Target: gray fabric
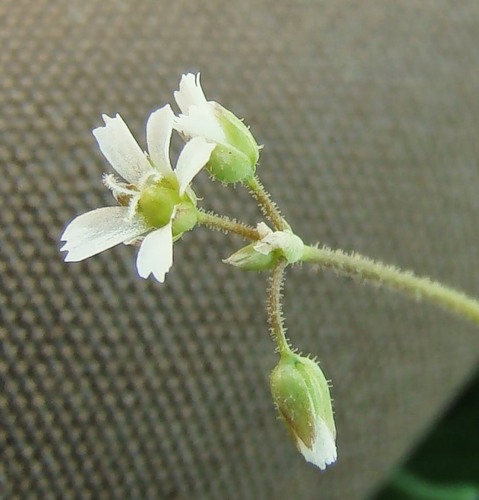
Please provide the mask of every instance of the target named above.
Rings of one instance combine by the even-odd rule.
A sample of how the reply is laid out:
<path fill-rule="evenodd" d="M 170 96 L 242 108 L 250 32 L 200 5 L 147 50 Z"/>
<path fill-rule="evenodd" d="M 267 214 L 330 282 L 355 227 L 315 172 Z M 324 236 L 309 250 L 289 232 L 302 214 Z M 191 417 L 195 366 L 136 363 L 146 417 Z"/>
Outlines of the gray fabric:
<path fill-rule="evenodd" d="M 134 268 L 135 248 L 121 246 L 80 264 L 63 264 L 57 241 L 65 224 L 78 214 L 113 202 L 99 180 L 107 167 L 89 130 L 101 123 L 99 114 L 120 112 L 138 138 L 144 139 L 144 121 L 149 112 L 170 99 L 182 72 L 201 70 L 205 93 L 244 118 L 264 147 L 259 173 L 289 220 L 306 241 L 317 240 L 413 269 L 479 296 L 478 212 L 478 96 L 479 5 L 476 0 L 350 1 L 296 0 L 224 2 L 218 0 L 196 1 L 3 0 L 0 4 L 1 195 L 2 203 L 0 373 L 0 484 L 5 498 L 41 498 L 288 499 L 364 499 L 408 451 L 454 395 L 478 361 L 478 329 L 437 309 L 326 274 L 313 273 L 305 267 L 290 271 L 284 301 L 291 339 L 300 350 L 317 354 L 333 383 L 339 452 L 338 463 L 324 474 L 303 462 L 276 416 L 269 395 L 268 376 L 276 361 L 266 325 L 263 276 L 242 273 L 221 263 L 242 242 L 199 228 L 175 245 L 175 265 L 165 285 L 139 279 Z M 196 185 L 206 207 L 255 223 L 260 216 L 243 189 L 223 189 L 201 174 Z"/>

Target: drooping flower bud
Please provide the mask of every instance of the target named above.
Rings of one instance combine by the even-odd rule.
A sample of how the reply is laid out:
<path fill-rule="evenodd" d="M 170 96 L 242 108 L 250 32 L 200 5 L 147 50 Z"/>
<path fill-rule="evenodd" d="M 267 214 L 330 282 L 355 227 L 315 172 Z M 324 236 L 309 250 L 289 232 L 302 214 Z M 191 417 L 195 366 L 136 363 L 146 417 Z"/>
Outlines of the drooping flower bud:
<path fill-rule="evenodd" d="M 206 166 L 213 177 L 225 183 L 243 182 L 254 175 L 259 155 L 259 148 L 248 127 L 232 113 L 216 102 L 206 100 L 199 81 L 199 75 L 190 74 L 183 75 L 180 83 L 179 90 L 175 92 L 175 99 L 182 112 L 175 120 L 175 129 L 187 139 L 202 137 L 209 142 L 217 144 Z"/>
<path fill-rule="evenodd" d="M 329 465 L 336 461 L 337 453 L 335 441 L 336 433 L 328 384 L 323 373 L 317 363 L 307 358 L 288 351 L 281 354 L 281 358 L 270 377 L 270 383 L 273 400 L 283 421 L 295 440 L 298 449 L 307 461 L 324 470 Z"/>

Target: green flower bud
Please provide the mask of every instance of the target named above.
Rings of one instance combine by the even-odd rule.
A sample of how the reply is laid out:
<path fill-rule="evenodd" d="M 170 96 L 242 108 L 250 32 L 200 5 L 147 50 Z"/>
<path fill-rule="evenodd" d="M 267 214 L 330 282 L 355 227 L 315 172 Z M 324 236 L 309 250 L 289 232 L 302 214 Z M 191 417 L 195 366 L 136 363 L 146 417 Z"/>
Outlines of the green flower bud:
<path fill-rule="evenodd" d="M 265 254 L 259 253 L 255 248 L 256 243 L 252 243 L 242 248 L 223 261 L 223 262 L 245 270 L 254 271 L 264 271 L 273 268 L 279 257 L 278 253 L 272 252 Z"/>
<path fill-rule="evenodd" d="M 312 463 L 322 469 L 336 461 L 337 453 L 335 441 L 336 433 L 328 384 L 323 373 L 316 362 L 291 352 L 281 353 L 281 359 L 271 374 L 270 381 L 272 397 L 283 421 L 295 440 L 298 449 L 307 461 Z"/>

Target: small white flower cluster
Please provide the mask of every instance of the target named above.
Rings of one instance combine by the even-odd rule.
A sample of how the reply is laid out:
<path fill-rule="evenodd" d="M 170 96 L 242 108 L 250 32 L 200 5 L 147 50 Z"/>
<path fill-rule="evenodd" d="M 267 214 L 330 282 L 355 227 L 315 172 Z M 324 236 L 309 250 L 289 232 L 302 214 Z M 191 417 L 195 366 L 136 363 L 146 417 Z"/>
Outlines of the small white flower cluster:
<path fill-rule="evenodd" d="M 173 264 L 173 243 L 199 222 L 205 223 L 205 214 L 197 209 L 197 199 L 190 185 L 192 181 L 202 168 L 206 168 L 213 178 L 225 184 L 244 183 L 252 189 L 260 149 L 247 126 L 233 114 L 214 101 L 207 101 L 202 90 L 198 75 L 186 74 L 181 78 L 179 89 L 173 94 L 181 113 L 176 116 L 168 104 L 149 115 L 146 127 L 147 153 L 142 150 L 119 114 L 112 118 L 103 114 L 105 125 L 94 129 L 93 133 L 103 154 L 122 180 L 117 179 L 114 174 L 104 174 L 103 181 L 120 206 L 98 208 L 77 217 L 67 226 L 61 237 L 64 244 L 61 250 L 66 252 L 65 262 L 81 261 L 119 244 L 139 244 L 136 266 L 140 277 L 147 278 L 151 275 L 161 283 Z M 297 448 L 307 460 L 322 469 L 336 461 L 337 456 L 335 440 L 336 433 L 328 385 L 323 373 L 316 363 L 291 351 L 283 331 L 279 362 L 270 378 L 273 399 L 286 425 L 295 439 Z M 278 212 L 275 220 L 270 211 L 265 210 L 276 229 L 272 229 L 262 222 L 255 229 L 237 223 L 240 228 L 250 230 L 252 242 L 237 251 L 223 262 L 251 271 L 262 271 L 275 268 L 280 263 L 292 264 L 302 260 L 306 247 Z M 175 168 L 170 163 L 170 143 L 174 129 L 187 142 L 180 153 Z M 276 313 L 281 324 L 281 316 L 279 308 Z M 217 220 L 222 218 L 209 215 Z"/>
<path fill-rule="evenodd" d="M 187 74 L 181 78 L 179 89 L 174 95 L 182 114 L 176 117 L 168 104 L 151 114 L 147 122 L 146 131 L 148 152 L 143 152 L 119 114 L 113 118 L 103 115 L 105 126 L 94 129 L 93 133 L 104 156 L 124 181 L 120 181 L 110 174 L 104 176 L 104 183 L 112 192 L 121 206 L 99 208 L 79 216 L 68 225 L 60 239 L 65 242 L 61 250 L 66 251 L 65 262 L 81 261 L 121 243 L 141 242 L 136 262 L 139 275 L 145 279 L 152 275 L 162 283 L 173 262 L 173 241 L 196 223 L 196 197 L 189 186 L 196 174 L 206 165 L 217 145 L 228 145 L 228 130 L 218 110 L 219 104 L 206 100 L 199 81 L 199 75 Z M 171 135 L 175 128 L 187 142 L 179 156 L 176 168 L 172 168 L 169 155 Z"/>

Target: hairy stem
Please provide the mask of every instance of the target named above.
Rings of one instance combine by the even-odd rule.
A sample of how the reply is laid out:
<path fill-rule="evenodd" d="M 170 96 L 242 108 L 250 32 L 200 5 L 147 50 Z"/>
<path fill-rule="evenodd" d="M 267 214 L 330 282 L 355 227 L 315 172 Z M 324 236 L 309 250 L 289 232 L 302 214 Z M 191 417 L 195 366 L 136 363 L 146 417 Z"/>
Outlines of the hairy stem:
<path fill-rule="evenodd" d="M 282 290 L 284 278 L 284 273 L 287 263 L 285 260 L 281 260 L 274 268 L 269 278 L 269 284 L 267 294 L 267 303 L 268 321 L 270 328 L 271 336 L 277 345 L 279 353 L 282 354 L 291 351 L 285 334 L 284 321 L 281 304 Z"/>
<path fill-rule="evenodd" d="M 479 301 L 469 297 L 463 293 L 433 281 L 426 277 L 419 277 L 408 271 L 402 271 L 394 267 L 378 262 L 357 254 L 347 254 L 340 250 L 333 250 L 327 247 L 319 248 L 311 246 L 306 246 L 301 261 L 315 263 L 324 268 L 330 268 L 345 276 L 357 277 L 376 284 L 394 289 L 411 296 L 416 300 L 425 299 L 435 304 L 458 314 L 479 324 Z"/>
<path fill-rule="evenodd" d="M 209 227 L 212 229 L 228 233 L 234 233 L 246 239 L 255 240 L 259 239 L 258 231 L 253 227 L 240 222 L 238 222 L 225 216 L 220 216 L 210 212 L 206 212 L 202 210 L 198 210 L 197 214 L 198 216 L 198 223 Z"/>
<path fill-rule="evenodd" d="M 255 176 L 245 182 L 252 196 L 258 203 L 263 213 L 273 224 L 276 230 L 280 230 L 289 229 L 289 226 L 282 216 L 276 205 L 272 200 L 268 192 L 267 192 L 257 176 Z"/>

